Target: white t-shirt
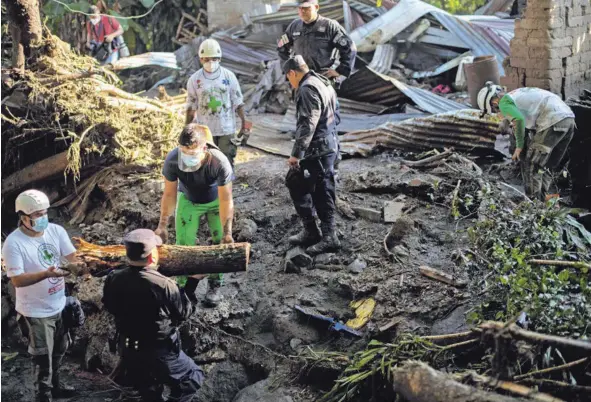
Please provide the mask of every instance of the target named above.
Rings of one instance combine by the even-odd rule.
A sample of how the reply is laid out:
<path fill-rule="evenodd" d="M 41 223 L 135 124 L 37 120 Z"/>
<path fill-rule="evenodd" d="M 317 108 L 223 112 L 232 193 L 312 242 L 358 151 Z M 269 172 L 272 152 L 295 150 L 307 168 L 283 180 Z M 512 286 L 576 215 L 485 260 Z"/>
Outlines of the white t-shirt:
<path fill-rule="evenodd" d="M 60 267 L 60 256 L 66 256 L 75 252 L 76 250 L 64 228 L 58 225 L 50 223 L 41 237 L 30 237 L 17 228 L 6 239 L 3 246 L 2 254 L 7 270 L 8 277 L 13 277 L 25 273 L 32 273 L 44 271 L 53 266 Z M 43 318 L 55 315 L 62 311 L 66 303 L 64 278 L 51 277 L 29 286 L 16 288 L 16 311 L 26 317 Z"/>
<path fill-rule="evenodd" d="M 208 126 L 213 136 L 233 135 L 236 131 L 236 120 L 235 111 L 237 107 L 243 104 L 243 97 L 238 80 L 232 72 L 225 68 L 220 66 L 219 70 L 213 73 L 208 73 L 201 69 L 194 73 L 189 79 L 187 83 L 187 108 L 197 111 L 193 122 L 199 124 Z"/>
<path fill-rule="evenodd" d="M 542 131 L 552 126 L 566 118 L 575 118 L 574 114 L 570 108 L 564 103 L 560 97 L 553 93 L 539 88 L 529 87 L 519 88 L 508 93 L 517 107 L 522 113 L 526 119 L 525 124 L 526 128 L 531 130 Z"/>

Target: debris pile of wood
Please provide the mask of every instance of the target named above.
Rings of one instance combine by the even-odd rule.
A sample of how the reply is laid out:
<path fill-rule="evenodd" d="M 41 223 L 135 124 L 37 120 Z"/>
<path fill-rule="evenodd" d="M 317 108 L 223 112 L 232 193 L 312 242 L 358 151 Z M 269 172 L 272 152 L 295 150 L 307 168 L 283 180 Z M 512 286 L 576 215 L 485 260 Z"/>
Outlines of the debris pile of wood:
<path fill-rule="evenodd" d="M 72 52 L 67 44 L 53 36 L 46 39 L 51 52 L 39 58 L 35 64 L 29 66 L 23 77 L 12 77 L 8 74 L 3 74 L 2 85 L 2 118 L 3 122 L 2 148 L 3 154 L 2 185 L 3 195 L 20 190 L 37 181 L 65 175 L 74 181 L 79 180 L 81 176 L 96 173 L 96 166 L 112 164 L 117 161 L 149 165 L 161 160 L 176 143 L 176 138 L 183 124 L 183 116 L 174 108 L 175 100 L 166 103 L 156 99 L 143 98 L 124 91 L 117 87 L 119 80 L 116 75 L 107 69 L 99 66 L 95 60 Z"/>

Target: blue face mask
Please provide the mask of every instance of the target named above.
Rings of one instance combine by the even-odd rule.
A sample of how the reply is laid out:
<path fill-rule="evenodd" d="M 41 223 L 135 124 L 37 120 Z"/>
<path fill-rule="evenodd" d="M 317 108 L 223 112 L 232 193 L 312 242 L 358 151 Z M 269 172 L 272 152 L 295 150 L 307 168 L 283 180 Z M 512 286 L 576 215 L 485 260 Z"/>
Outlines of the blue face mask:
<path fill-rule="evenodd" d="M 183 164 L 184 164 L 188 167 L 195 167 L 199 165 L 201 161 L 201 154 L 196 155 L 186 154 L 181 151 L 181 157 Z"/>
<path fill-rule="evenodd" d="M 39 233 L 44 231 L 48 226 L 48 215 L 47 214 L 35 219 L 31 219 L 31 226 L 33 230 Z"/>

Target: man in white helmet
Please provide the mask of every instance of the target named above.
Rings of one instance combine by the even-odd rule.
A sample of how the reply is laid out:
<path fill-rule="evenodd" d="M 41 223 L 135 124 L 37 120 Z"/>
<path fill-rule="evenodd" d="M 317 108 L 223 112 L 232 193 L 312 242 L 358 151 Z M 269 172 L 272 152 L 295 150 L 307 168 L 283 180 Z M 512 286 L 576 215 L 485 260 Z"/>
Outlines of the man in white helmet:
<path fill-rule="evenodd" d="M 195 123 L 208 126 L 213 136 L 213 140 L 215 144 L 229 160 L 233 167 L 238 145 L 249 130 L 243 107 L 243 97 L 239 83 L 234 73 L 220 65 L 222 53 L 219 43 L 213 39 L 206 39 L 200 46 L 198 52 L 202 68 L 190 77 L 187 84 L 187 106 L 186 123 Z M 237 136 L 236 113 L 240 117 L 241 127 Z"/>
<path fill-rule="evenodd" d="M 514 129 L 516 148 L 512 157 L 514 161 L 521 161 L 521 168 L 526 194 L 533 198 L 544 199 L 544 193 L 548 193 L 552 182 L 553 172 L 561 168 L 569 145 L 573 137 L 575 128 L 574 112 L 555 94 L 542 89 L 530 87 L 522 88 L 506 93 L 503 88 L 488 81 L 486 86 L 480 90 L 477 99 L 479 108 L 485 113 L 500 113 L 507 119 L 511 121 Z M 530 130 L 530 135 L 526 136 L 526 128 Z M 520 156 L 525 148 L 525 157 Z"/>
<path fill-rule="evenodd" d="M 16 200 L 16 211 L 19 216 L 18 228 L 9 235 L 3 245 L 2 254 L 7 270 L 7 274 L 16 289 L 16 310 L 18 314 L 18 320 L 28 333 L 29 341 L 28 350 L 32 357 L 36 367 L 37 400 L 42 401 L 51 401 L 53 397 L 63 397 L 73 393 L 73 389 L 60 382 L 59 375 L 60 364 L 67 348 L 67 337 L 62 318 L 62 312 L 66 303 L 64 277 L 70 273 L 58 268 L 64 263 L 76 263 L 75 248 L 63 227 L 48 222 L 47 211 L 50 205 L 48 198 L 45 194 L 37 190 L 27 190 L 19 195 Z"/>

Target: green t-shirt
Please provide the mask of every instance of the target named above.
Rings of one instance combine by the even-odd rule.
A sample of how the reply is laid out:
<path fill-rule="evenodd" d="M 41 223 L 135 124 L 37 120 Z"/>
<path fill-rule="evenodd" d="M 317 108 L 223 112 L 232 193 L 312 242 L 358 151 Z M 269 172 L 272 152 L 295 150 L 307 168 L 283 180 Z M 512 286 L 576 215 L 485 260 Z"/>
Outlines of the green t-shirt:
<path fill-rule="evenodd" d="M 504 95 L 501 99 L 499 103 L 499 107 L 502 114 L 506 117 L 516 121 L 516 128 L 515 132 L 516 144 L 516 148 L 524 148 L 525 130 L 525 118 L 521 111 L 517 107 L 513 99 L 509 95 Z"/>

